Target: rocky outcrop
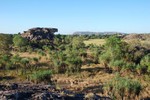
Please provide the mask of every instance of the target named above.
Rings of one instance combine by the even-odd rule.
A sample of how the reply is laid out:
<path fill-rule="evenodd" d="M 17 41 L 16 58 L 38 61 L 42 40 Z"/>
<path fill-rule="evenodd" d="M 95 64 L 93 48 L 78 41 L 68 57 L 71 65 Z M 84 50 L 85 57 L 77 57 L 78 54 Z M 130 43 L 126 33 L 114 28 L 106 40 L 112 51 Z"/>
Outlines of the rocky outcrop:
<path fill-rule="evenodd" d="M 87 94 L 83 93 L 78 93 L 64 89 L 56 89 L 55 86 L 51 85 L 38 84 L 26 83 L 9 83 L 8 85 L 0 84 L 0 100 L 111 100 L 110 98 L 106 98 L 102 97 L 99 96 L 94 93 Z"/>
<path fill-rule="evenodd" d="M 36 41 L 45 39 L 52 40 L 53 40 L 54 34 L 54 33 L 59 31 L 58 30 L 57 28 L 42 28 L 38 27 L 36 28 L 32 28 L 28 30 L 23 32 L 21 35 L 22 37 L 26 38 L 30 41 Z"/>
<path fill-rule="evenodd" d="M 128 34 L 130 35 L 126 35 L 123 39 L 128 40 L 138 39 L 139 40 L 150 40 L 150 34 Z"/>

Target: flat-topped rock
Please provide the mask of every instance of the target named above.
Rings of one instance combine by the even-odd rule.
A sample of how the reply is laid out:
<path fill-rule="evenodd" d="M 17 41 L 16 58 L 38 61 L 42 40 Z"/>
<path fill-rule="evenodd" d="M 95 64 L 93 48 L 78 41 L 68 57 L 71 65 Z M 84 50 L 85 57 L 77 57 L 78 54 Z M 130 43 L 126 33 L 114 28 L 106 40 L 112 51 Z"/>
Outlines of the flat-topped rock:
<path fill-rule="evenodd" d="M 54 34 L 54 33 L 59 31 L 58 30 L 57 28 L 42 28 L 38 27 L 36 28 L 32 28 L 28 30 L 23 32 L 21 35 L 22 37 L 26 38 L 31 41 L 43 40 L 44 39 L 53 40 Z"/>

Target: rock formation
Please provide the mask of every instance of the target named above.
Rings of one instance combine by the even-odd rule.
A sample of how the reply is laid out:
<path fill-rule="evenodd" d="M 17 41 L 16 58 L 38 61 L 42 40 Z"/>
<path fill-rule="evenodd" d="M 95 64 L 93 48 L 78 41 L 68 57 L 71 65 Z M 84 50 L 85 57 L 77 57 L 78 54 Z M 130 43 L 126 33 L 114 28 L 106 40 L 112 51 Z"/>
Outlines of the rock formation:
<path fill-rule="evenodd" d="M 45 39 L 52 40 L 54 36 L 54 33 L 59 31 L 58 30 L 57 28 L 42 28 L 38 27 L 36 28 L 32 28 L 28 30 L 23 32 L 21 35 L 22 37 L 26 38 L 30 41 L 36 41 Z"/>

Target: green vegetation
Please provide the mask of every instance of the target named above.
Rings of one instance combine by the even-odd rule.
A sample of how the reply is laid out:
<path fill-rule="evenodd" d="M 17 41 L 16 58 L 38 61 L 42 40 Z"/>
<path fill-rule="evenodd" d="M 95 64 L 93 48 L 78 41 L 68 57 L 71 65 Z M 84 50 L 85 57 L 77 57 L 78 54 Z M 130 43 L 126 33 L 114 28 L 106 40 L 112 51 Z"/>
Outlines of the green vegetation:
<path fill-rule="evenodd" d="M 27 39 L 24 38 L 19 35 L 15 35 L 13 39 L 13 42 L 15 46 L 19 47 L 26 46 L 28 43 Z"/>
<path fill-rule="evenodd" d="M 10 51 L 11 50 L 10 47 L 12 44 L 12 39 L 11 35 L 0 34 L 0 55 L 4 54 L 8 54 Z"/>
<path fill-rule="evenodd" d="M 83 78 L 87 76 L 94 78 L 94 75 L 99 75 L 99 71 L 103 71 L 109 75 L 115 74 L 117 72 L 122 76 L 117 76 L 106 85 L 106 91 L 109 91 L 110 97 L 116 99 L 132 99 L 139 96 L 142 90 L 143 81 L 145 82 L 149 82 L 150 72 L 150 54 L 148 46 L 144 46 L 137 42 L 129 43 L 122 40 L 122 38 L 115 36 L 89 36 L 85 35 L 81 36 L 75 35 L 55 35 L 51 41 L 47 40 L 39 41 L 41 42 L 35 41 L 30 41 L 22 37 L 18 34 L 13 36 L 9 35 L 0 34 L 0 69 L 2 76 L 13 76 L 17 78 L 22 78 L 23 81 L 28 79 L 29 81 L 37 83 L 43 82 L 47 83 L 51 83 L 52 76 L 59 75 L 63 75 L 67 74 L 69 78 L 69 76 L 77 74 Z M 94 68 L 90 69 L 89 66 L 97 66 L 101 70 L 96 72 Z M 79 75 L 83 73 L 88 73 L 88 75 Z M 83 66 L 86 66 L 87 69 L 83 69 Z M 138 81 L 134 81 L 134 76 Z M 104 76 L 99 76 L 102 77 Z"/>
<path fill-rule="evenodd" d="M 49 70 L 45 70 L 47 71 L 38 71 L 34 73 L 31 75 L 30 76 L 30 80 L 36 82 L 34 83 L 45 82 L 51 82 L 51 76 L 52 72 Z"/>
<path fill-rule="evenodd" d="M 140 93 L 142 89 L 142 88 L 141 84 L 137 81 L 134 81 L 128 78 L 119 76 L 120 75 L 116 75 L 116 77 L 106 84 L 106 86 L 104 87 L 106 91 L 110 93 L 111 98 L 116 99 L 124 100 L 129 99 L 127 100 L 134 99 L 135 99 L 137 95 L 138 97 Z"/>

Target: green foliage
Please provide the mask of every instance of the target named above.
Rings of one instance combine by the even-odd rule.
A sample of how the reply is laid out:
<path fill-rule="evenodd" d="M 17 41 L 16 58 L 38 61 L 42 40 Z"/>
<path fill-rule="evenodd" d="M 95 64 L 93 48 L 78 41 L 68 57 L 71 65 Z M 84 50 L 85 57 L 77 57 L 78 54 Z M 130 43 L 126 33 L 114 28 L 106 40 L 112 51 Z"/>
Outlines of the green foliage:
<path fill-rule="evenodd" d="M 31 65 L 31 61 L 30 60 L 32 59 L 26 58 L 22 58 L 20 62 L 21 62 L 22 72 L 21 73 L 22 75 L 26 74 L 28 68 L 29 69 L 31 70 L 32 66 Z"/>
<path fill-rule="evenodd" d="M 118 38 L 114 36 L 110 37 L 106 40 L 105 46 L 104 44 L 104 49 L 101 54 L 99 58 L 100 58 L 100 62 L 106 67 L 108 67 L 109 63 L 112 63 L 113 61 L 120 60 L 122 59 L 124 55 L 124 51 L 123 51 L 125 46 L 123 46 L 123 42 Z M 114 64 L 118 63 L 118 64 L 122 62 L 117 62 L 119 61 L 115 62 Z"/>
<path fill-rule="evenodd" d="M 111 60 L 110 55 L 107 53 L 102 53 L 99 58 L 99 62 L 102 63 L 105 68 L 108 68 L 108 65 Z"/>
<path fill-rule="evenodd" d="M 113 61 L 113 59 L 110 63 L 110 64 L 112 67 L 114 69 L 119 72 L 120 72 L 121 69 L 125 67 L 126 64 L 127 63 L 122 60 L 117 60 Z"/>
<path fill-rule="evenodd" d="M 12 37 L 9 35 L 4 34 L 0 34 L 0 55 L 5 54 L 9 54 L 10 48 L 11 43 L 12 45 Z"/>
<path fill-rule="evenodd" d="M 123 56 L 123 52 L 124 54 L 123 49 L 124 46 L 122 45 L 123 43 L 120 38 L 118 38 L 114 36 L 111 37 L 110 36 L 107 40 L 106 38 L 106 44 L 103 46 L 105 46 L 105 50 L 107 50 L 104 52 L 109 54 L 111 59 L 116 59 L 114 60 L 118 59 L 121 59 Z"/>
<path fill-rule="evenodd" d="M 13 68 L 17 68 L 17 71 L 19 66 L 20 68 L 21 57 L 19 55 L 15 55 L 11 57 L 12 66 Z"/>
<path fill-rule="evenodd" d="M 67 72 L 69 73 L 80 72 L 81 68 L 82 61 L 80 57 L 76 57 L 73 56 L 69 57 L 68 57 L 66 61 L 67 65 L 68 65 Z"/>
<path fill-rule="evenodd" d="M 42 56 L 46 56 L 45 52 L 40 49 L 38 50 L 38 54 Z"/>
<path fill-rule="evenodd" d="M 101 54 L 101 50 L 102 50 L 99 46 L 95 46 L 91 49 L 93 61 L 95 64 L 98 64 L 99 60 L 99 55 Z"/>
<path fill-rule="evenodd" d="M 83 48 L 85 47 L 85 45 L 83 41 L 83 38 L 79 37 L 74 37 L 72 41 L 72 47 L 76 49 Z"/>
<path fill-rule="evenodd" d="M 66 55 L 62 52 L 57 52 L 53 53 L 51 56 L 50 54 L 51 59 L 53 62 L 54 67 L 54 71 L 57 73 L 62 73 L 66 72 L 66 63 L 65 65 Z"/>
<path fill-rule="evenodd" d="M 142 67 L 147 68 L 147 72 L 150 72 L 150 54 L 146 54 L 148 55 L 145 55 L 142 59 L 140 63 Z"/>
<path fill-rule="evenodd" d="M 50 54 L 50 58 L 54 66 L 54 69 L 56 73 L 65 73 L 65 72 L 69 73 L 80 72 L 81 67 L 82 63 L 82 60 L 80 55 L 79 57 L 80 53 L 76 50 L 74 49 L 72 50 L 71 48 L 67 48 L 69 49 L 66 49 L 66 51 L 53 52 Z"/>
<path fill-rule="evenodd" d="M 28 43 L 27 39 L 26 39 L 22 37 L 20 37 L 22 36 L 18 34 L 14 36 L 13 41 L 14 45 L 18 47 L 26 46 Z"/>
<path fill-rule="evenodd" d="M 123 68 L 123 69 L 133 71 L 135 71 L 136 67 L 136 64 L 134 63 L 126 62 L 124 67 Z"/>
<path fill-rule="evenodd" d="M 44 71 L 38 71 L 34 73 L 31 75 L 30 76 L 30 80 L 36 82 L 36 83 L 43 82 L 51 82 L 51 78 L 52 72 L 51 70 L 46 70 Z"/>
<path fill-rule="evenodd" d="M 29 59 L 27 58 L 22 58 L 21 61 L 21 63 L 25 65 L 29 63 Z"/>
<path fill-rule="evenodd" d="M 120 99 L 124 100 L 125 97 L 128 97 L 125 99 L 134 99 L 136 95 L 137 97 L 140 93 L 142 89 L 142 88 L 141 84 L 137 81 L 132 80 L 128 78 L 122 77 L 118 75 L 116 77 L 109 82 L 108 83 L 104 88 L 105 90 L 110 92 L 112 98 Z"/>
<path fill-rule="evenodd" d="M 6 69 L 6 68 L 10 61 L 10 57 L 12 56 L 5 54 L 3 55 L 1 55 L 0 58 L 0 66 L 2 69 Z"/>
<path fill-rule="evenodd" d="M 38 58 L 34 57 L 33 60 L 34 62 L 38 62 L 40 60 Z"/>

